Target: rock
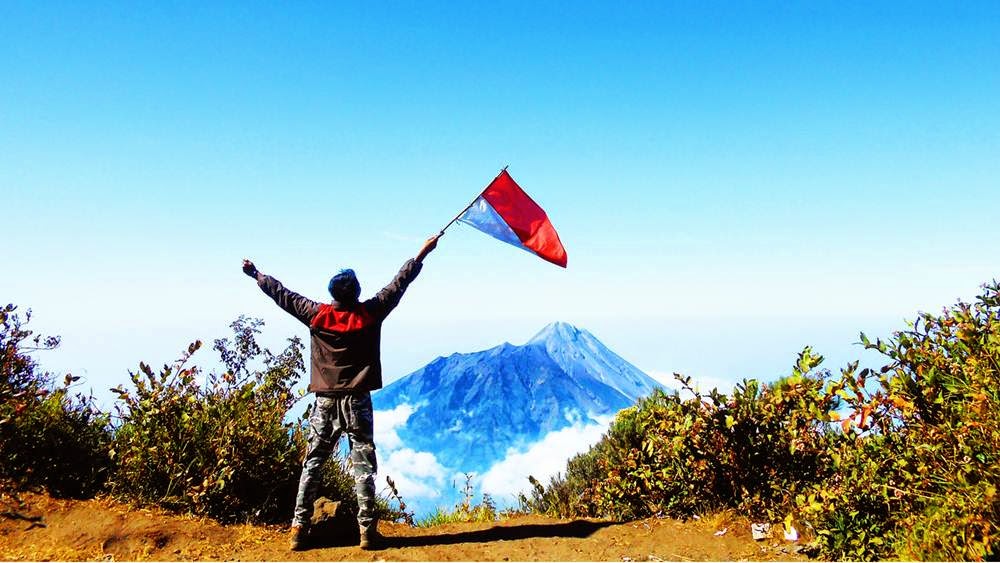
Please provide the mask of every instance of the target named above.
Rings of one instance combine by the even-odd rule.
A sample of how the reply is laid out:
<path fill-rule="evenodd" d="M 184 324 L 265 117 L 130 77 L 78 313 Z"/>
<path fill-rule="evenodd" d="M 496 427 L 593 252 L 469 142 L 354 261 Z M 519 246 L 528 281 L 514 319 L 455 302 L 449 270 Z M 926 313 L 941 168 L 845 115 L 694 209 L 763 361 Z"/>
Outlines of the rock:
<path fill-rule="evenodd" d="M 311 520 L 310 541 L 319 546 L 327 547 L 357 545 L 360 539 L 360 535 L 356 515 L 351 513 L 345 504 L 339 501 L 333 501 L 325 497 L 320 497 L 314 503 L 314 512 Z"/>
<path fill-rule="evenodd" d="M 341 501 L 332 501 L 325 497 L 319 497 L 314 503 L 314 510 L 311 522 L 314 526 L 329 520 L 337 518 L 338 512 L 340 511 Z"/>
<path fill-rule="evenodd" d="M 758 541 L 766 539 L 769 535 L 770 529 L 770 524 L 766 523 L 752 523 L 751 526 L 751 532 L 753 539 Z"/>

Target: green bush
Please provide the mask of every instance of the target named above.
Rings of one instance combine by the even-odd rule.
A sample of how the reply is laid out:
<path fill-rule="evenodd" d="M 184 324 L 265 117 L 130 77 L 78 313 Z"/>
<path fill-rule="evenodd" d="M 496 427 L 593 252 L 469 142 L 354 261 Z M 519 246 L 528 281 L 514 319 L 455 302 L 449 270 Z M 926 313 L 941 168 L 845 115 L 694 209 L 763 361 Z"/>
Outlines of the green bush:
<path fill-rule="evenodd" d="M 656 391 L 633 407 L 619 412 L 602 441 L 589 451 L 570 460 L 565 478 L 558 476 L 544 489 L 535 481 L 532 499 L 522 498 L 522 502 L 540 512 L 561 516 L 602 516 L 625 519 L 662 515 L 685 517 L 709 510 L 735 508 L 755 517 L 776 519 L 785 515 L 783 509 L 801 488 L 828 475 L 826 424 L 839 400 L 824 393 L 825 372 L 812 372 L 822 360 L 807 348 L 800 356 L 790 376 L 768 387 L 753 380 L 740 382 L 730 399 L 714 390 L 707 397 L 690 388 L 690 379 L 676 376 L 694 397 L 683 401 L 677 392 Z"/>
<path fill-rule="evenodd" d="M 736 386 L 731 398 L 714 391 L 706 397 L 692 391 L 687 379 L 677 376 L 694 396 L 688 400 L 660 391 L 619 413 L 600 444 L 569 462 L 566 477 L 558 476 L 545 487 L 533 479 L 531 497 L 521 496 L 522 507 L 559 516 L 599 516 L 627 519 L 662 514 L 685 516 L 708 510 L 735 509 L 750 518 L 795 525 L 812 537 L 819 554 L 825 558 L 867 560 L 897 557 L 913 559 L 972 560 L 1000 557 L 1000 372 L 1000 287 L 995 280 L 973 304 L 960 303 L 938 315 L 925 314 L 886 341 L 860 337 L 864 347 L 884 353 L 889 362 L 877 372 L 851 363 L 836 377 L 818 368 L 822 358 L 805 349 L 788 377 L 768 386 L 747 379 Z"/>
<path fill-rule="evenodd" d="M 949 560 L 991 559 L 1000 555 L 1000 497 L 996 494 L 1000 481 L 1000 286 L 994 280 L 973 304 L 959 303 L 939 315 L 923 314 L 905 330 L 894 333 L 889 340 L 872 342 L 862 333 L 861 340 L 866 347 L 881 352 L 891 361 L 879 371 L 863 370 L 853 379 L 852 368 L 845 371 L 846 388 L 839 391 L 853 414 L 843 422 L 845 431 L 836 447 L 839 479 L 814 492 L 815 503 L 801 502 L 828 555 L 873 560 L 892 553 L 903 558 Z M 835 523 L 853 518 L 853 529 L 844 530 Z"/>
<path fill-rule="evenodd" d="M 528 477 L 531 487 L 530 496 L 519 494 L 517 511 L 523 513 L 537 513 L 559 518 L 598 515 L 599 511 L 594 501 L 593 484 L 604 476 L 600 462 L 611 448 L 608 444 L 606 438 L 586 452 L 579 454 L 568 461 L 566 474 L 558 474 L 551 479 L 548 486 L 544 486 L 533 475 Z"/>
<path fill-rule="evenodd" d="M 111 438 L 107 417 L 96 408 L 92 398 L 70 392 L 71 386 L 80 378 L 66 374 L 61 386 L 55 387 L 52 374 L 41 371 L 30 353 L 41 350 L 51 350 L 60 344 L 58 337 L 42 337 L 25 328 L 32 316 L 28 310 L 22 323 L 14 305 L 9 304 L 0 309 L 0 477 L 12 480 L 19 487 L 42 486 L 55 496 L 88 497 L 102 489 L 111 463 L 106 449 Z"/>
<path fill-rule="evenodd" d="M 834 472 L 828 479 L 797 495 L 794 508 L 789 508 L 814 536 L 817 549 L 826 558 L 837 560 L 876 560 L 890 557 L 892 553 L 890 537 L 897 524 L 902 504 L 895 501 L 887 486 L 894 479 L 885 470 L 893 461 L 885 456 L 895 447 L 889 444 L 896 437 L 880 435 L 863 438 L 843 432 L 837 444 L 831 447 Z"/>
<path fill-rule="evenodd" d="M 55 496 L 89 497 L 108 488 L 121 500 L 206 515 L 225 522 L 248 520 L 266 522 L 290 520 L 306 445 L 308 412 L 295 423 L 284 422 L 288 411 L 301 397 L 291 389 L 304 371 L 301 341 L 293 337 L 284 351 L 276 355 L 256 343 L 262 322 L 241 317 L 231 325 L 235 336 L 213 343 L 226 371 L 204 375 L 199 367 L 189 364 L 202 342 L 193 342 L 178 361 L 155 372 L 143 362 L 130 377 L 134 388 L 116 387 L 115 418 L 100 411 L 91 398 L 70 393 L 71 385 L 80 378 L 67 375 L 62 386 L 54 387 L 52 374 L 40 371 L 30 352 L 56 348 L 59 338 L 37 336 L 25 328 L 31 312 L 22 323 L 13 304 L 0 309 L 0 478 L 18 487 L 44 486 Z M 344 460 L 334 455 L 324 466 L 320 495 L 344 502 L 348 510 L 357 511 L 354 483 Z M 377 499 L 378 517 L 391 520 L 412 519 L 404 507 L 393 509 L 386 498 Z"/>
<path fill-rule="evenodd" d="M 791 375 L 770 386 L 750 379 L 738 384 L 730 398 L 714 390 L 706 397 L 692 390 L 688 379 L 678 377 L 694 397 L 682 401 L 677 394 L 656 393 L 634 408 L 619 415 L 612 426 L 609 437 L 623 444 L 625 455 L 613 455 L 602 460 L 609 474 L 595 489 L 598 507 L 619 517 L 637 517 L 662 513 L 684 517 L 708 510 L 734 508 L 754 518 L 781 519 L 784 507 L 802 486 L 827 477 L 827 439 L 824 423 L 838 403 L 823 393 L 826 372 L 813 372 L 823 359 L 806 348 L 800 355 Z M 623 507 L 620 498 L 630 499 Z"/>
<path fill-rule="evenodd" d="M 174 366 L 164 366 L 157 374 L 145 364 L 140 364 L 139 371 L 130 375 L 135 389 L 113 388 L 121 399 L 116 406 L 120 422 L 115 435 L 113 454 L 118 466 L 112 481 L 112 491 L 121 498 L 207 515 L 223 521 L 252 520 L 269 522 L 290 519 L 305 448 L 304 422 L 285 423 L 285 415 L 299 397 L 291 389 L 304 370 L 301 341 L 293 337 L 284 351 L 276 355 L 258 345 L 254 338 L 263 322 L 241 318 L 233 323 L 234 339 L 219 339 L 214 346 L 227 370 L 220 375 L 212 373 L 202 378 L 200 368 L 188 365 L 191 356 L 200 348 L 200 342 L 193 343 Z M 343 472 L 340 464 L 330 463 L 328 472 Z M 322 491 L 336 500 L 338 495 Z"/>

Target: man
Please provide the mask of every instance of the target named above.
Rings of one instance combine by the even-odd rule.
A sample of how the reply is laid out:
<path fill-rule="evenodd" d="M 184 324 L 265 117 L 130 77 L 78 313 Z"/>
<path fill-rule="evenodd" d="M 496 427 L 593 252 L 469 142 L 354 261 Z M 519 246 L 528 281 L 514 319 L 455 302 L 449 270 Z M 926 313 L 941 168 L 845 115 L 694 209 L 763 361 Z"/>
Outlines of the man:
<path fill-rule="evenodd" d="M 308 391 L 316 394 L 316 401 L 310 417 L 309 443 L 301 474 L 292 526 L 290 549 L 299 550 L 305 547 L 322 465 L 331 453 L 343 432 L 349 437 L 351 466 L 359 508 L 357 517 L 360 530 L 361 549 L 375 548 L 383 539 L 376 529 L 374 476 L 377 466 L 373 436 L 373 414 L 370 392 L 382 387 L 380 356 L 380 336 L 382 322 L 397 305 L 406 289 L 419 273 L 424 259 L 437 245 L 440 234 L 428 238 L 416 256 L 404 264 L 392 282 L 367 301 L 359 302 L 360 286 L 352 270 L 343 270 L 331 279 L 328 288 L 334 301 L 328 304 L 318 303 L 287 289 L 276 278 L 260 273 L 251 261 L 243 260 L 243 272 L 256 279 L 261 289 L 283 309 L 311 328 L 311 375 Z"/>

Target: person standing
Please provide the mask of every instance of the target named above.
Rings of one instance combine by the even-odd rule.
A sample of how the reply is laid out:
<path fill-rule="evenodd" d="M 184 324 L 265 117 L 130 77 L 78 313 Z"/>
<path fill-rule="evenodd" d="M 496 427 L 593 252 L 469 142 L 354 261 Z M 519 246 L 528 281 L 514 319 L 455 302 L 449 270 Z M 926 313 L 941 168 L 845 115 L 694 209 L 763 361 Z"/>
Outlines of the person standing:
<path fill-rule="evenodd" d="M 310 381 L 307 391 L 317 395 L 310 417 L 309 442 L 301 473 L 291 531 L 290 548 L 299 551 L 307 546 L 310 522 L 321 476 L 321 467 L 335 447 L 342 433 L 346 433 L 349 439 L 351 468 L 359 507 L 357 516 L 361 549 L 374 549 L 384 542 L 376 528 L 374 475 L 378 469 L 373 438 L 373 412 L 370 392 L 383 387 L 380 357 L 380 339 L 382 323 L 399 302 L 406 289 L 421 271 L 423 260 L 437 245 L 439 234 L 427 239 L 416 256 L 405 262 L 393 280 L 373 297 L 360 302 L 360 285 L 353 270 L 342 270 L 331 278 L 328 288 L 333 301 L 326 304 L 313 301 L 286 288 L 274 277 L 260 273 L 251 260 L 243 260 L 243 272 L 256 280 L 259 286 L 277 305 L 310 328 L 311 368 Z"/>

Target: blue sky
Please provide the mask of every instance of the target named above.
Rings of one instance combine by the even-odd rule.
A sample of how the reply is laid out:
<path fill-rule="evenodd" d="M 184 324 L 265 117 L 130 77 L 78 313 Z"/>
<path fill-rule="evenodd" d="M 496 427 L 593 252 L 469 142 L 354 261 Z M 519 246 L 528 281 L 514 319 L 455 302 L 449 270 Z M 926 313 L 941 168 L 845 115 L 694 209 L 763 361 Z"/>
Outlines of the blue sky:
<path fill-rule="evenodd" d="M 401 377 L 439 355 L 525 341 L 550 321 L 565 320 L 586 328 L 638 367 L 658 375 L 681 371 L 707 383 L 781 376 L 804 345 L 814 345 L 835 367 L 858 356 L 857 331 L 883 336 L 915 314 L 975 296 L 979 285 L 997 276 L 1000 196 L 1000 5 L 994 2 L 774 3 L 763 2 L 233 3 L 3 2 L 0 6 L 0 183 L 4 236 L 0 299 L 34 310 L 34 328 L 63 336 L 62 348 L 39 357 L 45 368 L 82 375 L 101 397 L 142 360 L 156 365 L 174 360 L 190 340 L 220 337 L 239 313 L 263 318 L 268 326 L 265 341 L 275 347 L 303 329 L 273 305 L 238 269 L 244 256 L 304 295 L 325 300 L 328 277 L 342 266 L 356 269 L 368 296 L 504 167 L 545 208 L 569 251 L 565 271 L 459 224 L 450 229 L 383 331 L 387 380 Z"/>

